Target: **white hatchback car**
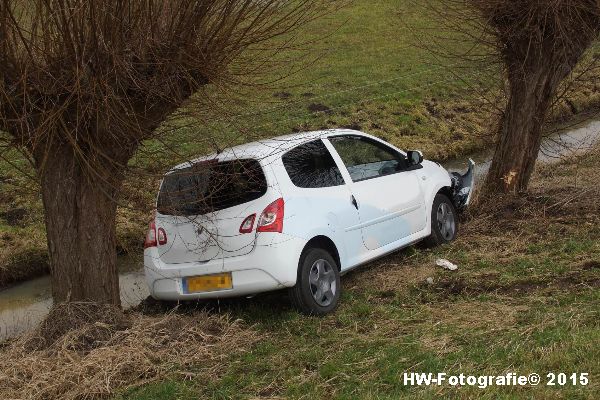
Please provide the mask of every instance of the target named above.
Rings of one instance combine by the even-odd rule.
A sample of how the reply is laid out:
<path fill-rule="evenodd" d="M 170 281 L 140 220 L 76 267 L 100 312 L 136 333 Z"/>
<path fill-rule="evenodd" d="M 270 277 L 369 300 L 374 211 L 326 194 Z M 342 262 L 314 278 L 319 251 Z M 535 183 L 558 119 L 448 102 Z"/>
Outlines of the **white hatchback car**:
<path fill-rule="evenodd" d="M 175 167 L 165 175 L 160 187 L 155 215 L 145 241 L 144 261 L 146 278 L 152 296 L 157 299 L 172 300 L 200 299 L 250 295 L 288 287 L 293 304 L 303 313 L 322 315 L 336 309 L 340 294 L 340 275 L 356 267 L 423 239 L 432 245 L 450 242 L 457 236 L 458 212 L 468 205 L 473 183 L 472 160 L 466 174 L 449 173 L 437 163 L 425 161 L 419 151 L 404 152 L 378 138 L 354 130 L 328 130 L 285 136 L 238 146 Z"/>

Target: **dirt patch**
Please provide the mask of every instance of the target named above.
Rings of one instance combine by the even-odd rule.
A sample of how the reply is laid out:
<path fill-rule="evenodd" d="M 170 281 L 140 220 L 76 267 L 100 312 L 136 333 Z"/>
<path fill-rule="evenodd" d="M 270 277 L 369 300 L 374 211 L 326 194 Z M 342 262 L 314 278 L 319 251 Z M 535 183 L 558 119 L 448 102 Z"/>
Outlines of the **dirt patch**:
<path fill-rule="evenodd" d="M 292 97 L 292 94 L 284 91 L 285 92 L 277 92 L 273 94 L 273 97 L 284 100 L 284 99 L 288 99 Z"/>
<path fill-rule="evenodd" d="M 0 218 L 4 219 L 9 226 L 23 226 L 24 219 L 28 216 L 28 211 L 24 208 L 14 208 L 7 211 L 0 212 Z"/>
<path fill-rule="evenodd" d="M 542 295 L 551 295 L 557 291 L 574 291 L 591 288 L 600 288 L 600 276 L 588 274 L 581 270 L 573 270 L 563 275 L 516 280 L 505 283 L 500 282 L 496 279 L 489 279 L 488 275 L 458 276 L 451 276 L 439 278 L 432 285 L 424 282 L 415 286 L 418 297 L 424 302 L 444 300 L 458 296 L 465 297 L 474 297 L 484 294 L 506 295 L 512 297 L 526 296 L 531 294 Z"/>
<path fill-rule="evenodd" d="M 307 109 L 311 112 L 321 112 L 327 114 L 331 114 L 332 112 L 331 108 L 323 104 L 319 103 L 312 103 L 308 105 Z"/>
<path fill-rule="evenodd" d="M 581 267 L 582 270 L 588 270 L 586 271 L 593 270 L 600 270 L 600 262 L 598 261 L 592 260 L 594 261 L 588 261 L 584 263 Z"/>
<path fill-rule="evenodd" d="M 293 309 L 291 303 L 287 297 L 287 290 L 283 289 L 259 294 L 250 298 L 240 297 L 183 301 L 158 301 L 149 296 L 132 309 L 134 312 L 149 316 L 161 316 L 167 313 L 175 313 L 182 316 L 189 315 L 194 315 L 198 313 L 205 313 L 209 315 L 217 315 L 228 314 L 242 316 L 246 322 L 250 324 L 264 322 L 265 315 L 245 315 L 245 312 L 250 306 L 265 310 L 269 310 L 270 315 L 278 316 Z"/>
<path fill-rule="evenodd" d="M 434 293 L 444 299 L 455 296 L 462 296 L 471 297 L 483 294 L 495 293 L 496 294 L 522 294 L 541 289 L 542 287 L 546 287 L 549 283 L 529 280 L 516 281 L 509 284 L 501 284 L 495 281 L 489 281 L 476 276 L 466 277 L 461 277 L 447 278 L 445 277 L 436 281 L 431 285 L 423 283 L 419 284 L 419 289 L 427 292 Z"/>
<path fill-rule="evenodd" d="M 0 205 L 9 204 L 15 201 L 16 197 L 14 193 L 12 193 L 7 190 L 0 190 Z"/>
<path fill-rule="evenodd" d="M 260 338 L 255 331 L 238 320 L 234 321 L 226 316 L 217 316 L 200 313 L 185 316 L 170 314 L 157 317 L 144 316 L 137 313 L 115 317 L 114 310 L 98 309 L 105 321 L 93 321 L 88 309 L 67 311 L 77 322 L 71 330 L 61 329 L 63 325 L 52 322 L 44 322 L 57 329 L 51 330 L 55 340 L 49 347 L 32 349 L 30 344 L 39 333 L 27 335 L 0 348 L 0 399 L 57 399 L 106 398 L 127 387 L 144 384 L 169 374 L 178 373 L 184 376 L 194 376 L 200 371 L 205 376 L 215 376 L 223 367 L 223 358 L 246 350 Z M 83 343 L 94 343 L 82 348 L 82 338 L 87 338 Z M 51 317 L 61 317 L 58 309 Z M 61 322 L 69 322 L 63 318 Z"/>
<path fill-rule="evenodd" d="M 437 107 L 438 107 L 438 103 L 436 99 L 432 98 L 433 99 L 427 100 L 424 103 L 426 109 L 429 114 L 435 117 L 439 116 L 440 112 Z"/>
<path fill-rule="evenodd" d="M 360 124 L 356 123 L 353 123 L 349 124 L 341 126 L 341 128 L 345 129 L 356 130 L 362 130 L 362 126 Z"/>

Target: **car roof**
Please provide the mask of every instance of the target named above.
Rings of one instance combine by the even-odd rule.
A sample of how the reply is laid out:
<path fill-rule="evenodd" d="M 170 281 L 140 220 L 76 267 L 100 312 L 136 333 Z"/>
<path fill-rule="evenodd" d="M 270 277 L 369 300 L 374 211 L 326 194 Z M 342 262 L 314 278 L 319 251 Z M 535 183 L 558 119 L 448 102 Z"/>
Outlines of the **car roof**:
<path fill-rule="evenodd" d="M 269 159 L 282 155 L 285 152 L 303 143 L 320 138 L 324 138 L 344 134 L 350 134 L 366 136 L 371 136 L 357 130 L 345 129 L 331 129 L 327 130 L 323 130 L 297 133 L 279 136 L 267 139 L 260 140 L 231 147 L 224 149 L 219 153 L 214 153 L 188 161 L 173 167 L 171 171 L 187 167 L 198 162 L 217 159 L 223 161 L 238 159 L 256 159 L 260 160 Z"/>

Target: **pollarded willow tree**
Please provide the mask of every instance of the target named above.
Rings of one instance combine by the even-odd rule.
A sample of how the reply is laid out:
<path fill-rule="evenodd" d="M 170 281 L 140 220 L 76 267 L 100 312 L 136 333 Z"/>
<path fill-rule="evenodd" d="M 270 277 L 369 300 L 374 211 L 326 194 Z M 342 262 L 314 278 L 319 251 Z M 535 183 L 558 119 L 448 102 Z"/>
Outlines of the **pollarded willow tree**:
<path fill-rule="evenodd" d="M 291 32 L 323 11 L 314 0 L 285 1 L 277 0 L 103 0 L 99 1 L 77 0 L 0 0 L 0 129 L 10 138 L 9 145 L 25 154 L 35 168 L 41 189 L 51 269 L 53 297 L 55 301 L 90 301 L 120 304 L 115 244 L 117 202 L 129 161 L 143 141 L 155 137 L 159 124 L 191 98 L 198 89 L 209 84 L 214 86 L 253 74 L 289 41 Z M 275 38 L 278 45 L 270 45 Z"/>
<path fill-rule="evenodd" d="M 429 2 L 430 7 L 439 18 L 440 23 L 458 35 L 460 39 L 474 45 L 462 53 L 454 52 L 452 56 L 474 61 L 491 58 L 500 61 L 504 72 L 502 79 L 506 82 L 507 101 L 502 112 L 497 135 L 497 142 L 491 166 L 483 188 L 484 193 L 513 193 L 526 190 L 541 146 L 544 122 L 564 80 L 570 75 L 600 35 L 600 0 L 442 0 Z"/>

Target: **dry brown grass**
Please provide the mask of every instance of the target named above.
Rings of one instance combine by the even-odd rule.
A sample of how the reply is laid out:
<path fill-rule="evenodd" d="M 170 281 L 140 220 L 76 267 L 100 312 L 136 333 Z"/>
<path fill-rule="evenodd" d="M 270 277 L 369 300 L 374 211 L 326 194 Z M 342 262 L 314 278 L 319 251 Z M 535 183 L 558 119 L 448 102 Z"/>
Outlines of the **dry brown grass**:
<path fill-rule="evenodd" d="M 184 316 L 173 313 L 157 317 L 146 316 L 139 314 L 124 315 L 117 309 L 77 303 L 68 307 L 62 306 L 56 307 L 38 330 L 4 346 L 0 351 L 0 399 L 88 399 L 105 398 L 124 388 L 141 385 L 169 374 L 176 373 L 190 378 L 201 372 L 204 377 L 213 376 L 221 360 L 229 355 L 244 351 L 259 338 L 256 332 L 239 321 L 234 321 L 227 317 L 196 313 Z"/>
<path fill-rule="evenodd" d="M 514 304 L 514 302 L 492 301 L 463 300 L 450 303 L 439 303 L 424 306 L 428 314 L 427 323 L 428 327 L 419 338 L 419 343 L 425 348 L 439 355 L 443 355 L 459 351 L 465 346 L 465 341 L 458 338 L 456 332 L 468 332 L 480 335 L 493 335 L 502 332 L 519 330 L 517 325 L 519 316 L 530 308 L 526 305 Z"/>
<path fill-rule="evenodd" d="M 444 324 L 451 324 L 463 329 L 492 330 L 505 329 L 509 329 L 515 325 L 519 313 L 528 310 L 527 306 L 521 305 L 516 305 L 495 301 L 462 301 L 442 305 L 428 306 L 431 316 L 434 321 L 444 321 Z"/>

